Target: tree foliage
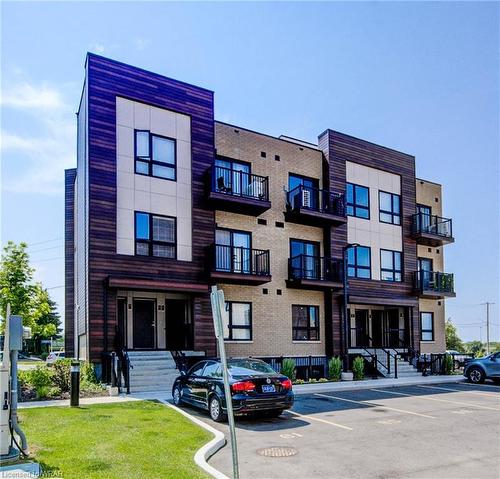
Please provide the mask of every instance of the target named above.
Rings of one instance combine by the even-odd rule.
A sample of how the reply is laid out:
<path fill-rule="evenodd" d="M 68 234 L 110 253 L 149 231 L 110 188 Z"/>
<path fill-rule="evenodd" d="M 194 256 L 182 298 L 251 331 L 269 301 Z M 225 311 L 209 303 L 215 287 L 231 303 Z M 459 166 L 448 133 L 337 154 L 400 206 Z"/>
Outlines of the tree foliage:
<path fill-rule="evenodd" d="M 451 319 L 448 319 L 445 324 L 445 328 L 446 350 L 455 350 L 462 353 L 465 352 L 465 346 L 463 342 L 458 335 L 456 327 L 452 322 Z"/>
<path fill-rule="evenodd" d="M 57 306 L 50 296 L 47 290 L 42 287 L 41 283 L 35 283 L 33 279 L 34 269 L 30 266 L 26 243 L 16 244 L 10 240 L 4 248 L 0 263 L 0 316 L 5 317 L 8 303 L 11 307 L 11 313 L 22 316 L 24 326 L 29 326 L 32 331 L 32 336 L 35 341 L 60 335 L 60 317 L 56 310 Z"/>

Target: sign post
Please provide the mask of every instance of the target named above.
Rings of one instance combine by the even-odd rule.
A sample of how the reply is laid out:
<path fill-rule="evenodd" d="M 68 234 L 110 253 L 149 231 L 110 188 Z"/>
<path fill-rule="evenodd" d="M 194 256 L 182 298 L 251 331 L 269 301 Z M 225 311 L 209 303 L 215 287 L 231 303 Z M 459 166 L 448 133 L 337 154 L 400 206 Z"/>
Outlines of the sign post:
<path fill-rule="evenodd" d="M 215 333 L 217 340 L 223 375 L 225 398 L 228 422 L 229 426 L 232 452 L 233 472 L 233 479 L 239 479 L 238 459 L 235 427 L 232 403 L 232 398 L 230 389 L 226 355 L 225 353 L 224 334 L 224 321 L 228 324 L 227 318 L 228 314 L 225 307 L 224 294 L 222 290 L 218 290 L 216 286 L 212 286 L 211 299 L 212 312 L 214 324 Z"/>

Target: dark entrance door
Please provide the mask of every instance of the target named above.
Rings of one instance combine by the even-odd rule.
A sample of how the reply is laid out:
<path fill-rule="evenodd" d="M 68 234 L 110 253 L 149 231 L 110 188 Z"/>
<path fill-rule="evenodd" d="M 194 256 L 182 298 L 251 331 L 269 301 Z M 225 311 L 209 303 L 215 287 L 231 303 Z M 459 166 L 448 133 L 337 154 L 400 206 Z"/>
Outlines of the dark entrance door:
<path fill-rule="evenodd" d="M 135 298 L 133 302 L 133 345 L 134 349 L 154 349 L 155 345 L 155 319 L 156 301 L 152 299 L 143 299 Z"/>
<path fill-rule="evenodd" d="M 116 342 L 115 346 L 116 351 L 122 351 L 126 346 L 127 331 L 126 329 L 127 307 L 127 299 L 121 297 L 117 299 L 117 321 Z"/>
<path fill-rule="evenodd" d="M 368 310 L 355 310 L 356 343 L 356 347 L 365 347 L 369 346 L 368 343 Z"/>
<path fill-rule="evenodd" d="M 371 310 L 372 324 L 372 347 L 377 347 L 375 348 L 383 347 L 384 323 L 384 315 L 382 310 Z"/>
<path fill-rule="evenodd" d="M 400 340 L 400 333 L 404 333 L 404 330 L 400 332 L 399 325 L 399 309 L 391 309 L 387 311 L 388 333 L 388 342 L 387 347 L 394 348 L 401 347 Z"/>
<path fill-rule="evenodd" d="M 192 324 L 189 312 L 188 300 L 172 299 L 166 299 L 166 348 L 169 350 L 183 350 L 192 349 Z"/>

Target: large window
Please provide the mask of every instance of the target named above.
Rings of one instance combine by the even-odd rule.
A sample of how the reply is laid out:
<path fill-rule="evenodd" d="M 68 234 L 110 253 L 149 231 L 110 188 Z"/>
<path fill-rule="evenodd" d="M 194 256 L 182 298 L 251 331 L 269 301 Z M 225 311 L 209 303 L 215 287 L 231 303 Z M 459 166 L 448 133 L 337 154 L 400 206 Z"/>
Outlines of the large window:
<path fill-rule="evenodd" d="M 135 130 L 135 173 L 145 175 L 176 181 L 176 140 L 153 134 L 151 132 L 142 130 Z"/>
<path fill-rule="evenodd" d="M 347 250 L 348 270 L 348 276 L 353 277 L 364 278 L 371 279 L 371 252 L 369 247 L 361 246 L 352 247 Z"/>
<path fill-rule="evenodd" d="M 346 207 L 347 215 L 366 219 L 370 219 L 369 208 L 369 189 L 366 187 L 349 183 L 346 183 Z"/>
<path fill-rule="evenodd" d="M 246 341 L 252 340 L 252 316 L 251 303 L 241 302 L 226 302 L 226 308 L 228 312 L 229 322 L 225 327 L 224 336 L 225 340 L 241 341 L 248 340 Z"/>
<path fill-rule="evenodd" d="M 135 251 L 136 255 L 147 256 L 154 256 L 168 258 L 176 258 L 176 222 L 175 218 L 162 216 L 140 212 L 135 212 Z"/>
<path fill-rule="evenodd" d="M 422 341 L 434 341 L 434 329 L 433 312 L 420 312 L 421 326 L 421 337 Z"/>
<path fill-rule="evenodd" d="M 381 222 L 399 225 L 401 224 L 401 204 L 400 196 L 396 194 L 379 191 L 379 221 Z"/>
<path fill-rule="evenodd" d="M 380 251 L 381 271 L 381 280 L 385 281 L 389 281 L 398 282 L 402 281 L 402 269 L 401 252 L 397 251 L 393 251 L 381 249 Z"/>
<path fill-rule="evenodd" d="M 319 306 L 292 305 L 292 339 L 295 341 L 315 341 L 320 339 L 319 334 Z"/>
<path fill-rule="evenodd" d="M 289 179 L 288 190 L 290 194 L 289 196 L 292 208 L 299 207 L 310 208 L 314 210 L 318 209 L 319 193 L 319 180 L 303 176 L 293 174 L 289 174 Z"/>

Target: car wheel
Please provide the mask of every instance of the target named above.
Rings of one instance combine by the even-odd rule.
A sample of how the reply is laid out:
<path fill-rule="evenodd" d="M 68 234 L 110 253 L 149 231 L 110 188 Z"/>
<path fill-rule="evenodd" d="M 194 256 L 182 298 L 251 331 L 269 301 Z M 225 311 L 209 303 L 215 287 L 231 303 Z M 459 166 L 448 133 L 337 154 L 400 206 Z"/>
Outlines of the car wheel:
<path fill-rule="evenodd" d="M 226 415 L 223 413 L 222 406 L 221 402 L 217 396 L 214 395 L 210 397 L 209 404 L 209 411 L 211 419 L 215 421 L 216 422 L 224 422 L 226 419 Z"/>
<path fill-rule="evenodd" d="M 469 381 L 473 383 L 483 383 L 485 380 L 485 375 L 483 371 L 479 368 L 475 367 L 471 367 L 467 374 Z"/>
<path fill-rule="evenodd" d="M 178 386 L 180 385 L 175 385 L 177 386 L 174 386 L 172 394 L 174 404 L 177 406 L 181 404 L 182 400 L 182 392 L 180 387 Z"/>

